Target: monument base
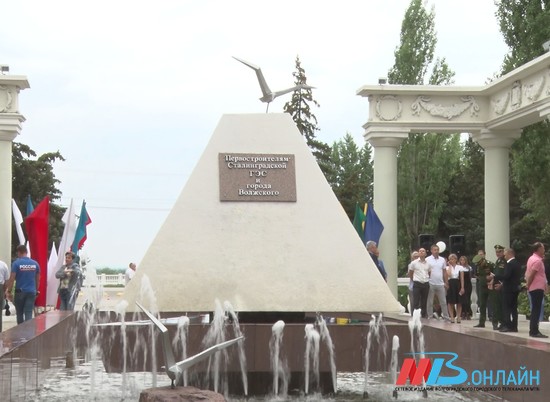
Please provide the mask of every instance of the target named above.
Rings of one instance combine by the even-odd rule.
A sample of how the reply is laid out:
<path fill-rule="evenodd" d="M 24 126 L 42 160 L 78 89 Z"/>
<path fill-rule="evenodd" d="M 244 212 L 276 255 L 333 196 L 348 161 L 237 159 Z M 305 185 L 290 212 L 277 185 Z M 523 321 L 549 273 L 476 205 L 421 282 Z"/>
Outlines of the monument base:
<path fill-rule="evenodd" d="M 208 390 L 203 390 L 193 387 L 177 387 L 173 389 L 169 387 L 161 387 L 157 388 L 152 388 L 143 390 L 140 395 L 139 402 L 226 402 L 226 399 L 221 394 Z"/>
<path fill-rule="evenodd" d="M 238 318 L 240 323 L 245 324 L 273 324 L 280 320 L 284 321 L 286 324 L 297 323 L 311 323 L 315 322 L 315 316 L 306 317 L 306 313 L 302 312 L 239 312 Z"/>

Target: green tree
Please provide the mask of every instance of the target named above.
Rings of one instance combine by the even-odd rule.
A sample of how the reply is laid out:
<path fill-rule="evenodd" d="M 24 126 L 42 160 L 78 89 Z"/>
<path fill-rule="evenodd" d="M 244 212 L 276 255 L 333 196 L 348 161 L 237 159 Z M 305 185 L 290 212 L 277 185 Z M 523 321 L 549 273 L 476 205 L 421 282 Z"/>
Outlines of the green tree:
<path fill-rule="evenodd" d="M 484 249 L 484 151 L 478 143 L 470 138 L 461 144 L 461 155 L 458 168 L 450 181 L 451 185 L 447 188 L 446 195 L 447 201 L 446 206 L 441 215 L 437 232 L 444 239 L 451 235 L 461 234 L 465 236 L 466 244 L 466 254 L 470 256 L 476 253 L 478 249 Z"/>
<path fill-rule="evenodd" d="M 523 131 L 521 137 L 512 145 L 511 160 L 511 176 L 513 181 L 512 185 L 518 189 L 519 198 L 515 201 L 520 204 L 514 214 L 511 208 L 511 239 L 519 251 L 526 248 L 536 240 L 540 240 L 545 242 L 550 241 L 550 206 L 547 201 L 550 197 L 550 128 L 547 122 L 543 122 L 528 127 Z M 511 196 L 516 195 L 511 190 Z"/>
<path fill-rule="evenodd" d="M 304 137 L 326 178 L 330 173 L 331 168 L 330 159 L 331 150 L 329 145 L 321 141 L 316 138 L 316 133 L 319 129 L 317 125 L 317 118 L 311 109 L 310 104 L 319 107 L 319 103 L 313 99 L 311 88 L 302 88 L 294 91 L 291 100 L 284 105 L 284 112 L 289 113 L 296 124 L 300 132 Z M 307 85 L 307 78 L 298 55 L 295 61 L 296 71 L 292 73 L 295 85 Z"/>
<path fill-rule="evenodd" d="M 410 250 L 416 247 L 419 233 L 435 233 L 439 225 L 439 220 L 447 201 L 447 190 L 450 185 L 450 178 L 454 176 L 457 169 L 460 156 L 459 134 L 447 136 L 426 133 L 410 134 L 398 151 L 398 231 L 399 267 L 405 267 L 409 257 Z M 400 44 L 395 51 L 395 63 L 388 73 L 389 83 L 394 84 L 421 85 L 425 84 L 438 85 L 449 84 L 453 82 L 454 73 L 443 58 L 434 59 L 437 40 L 435 29 L 435 12 L 433 7 L 428 12 L 422 0 L 412 0 L 405 14 L 401 27 Z M 431 75 L 427 76 L 431 66 Z"/>
<path fill-rule="evenodd" d="M 34 202 L 40 202 L 45 196 L 50 196 L 49 235 L 50 244 L 51 242 L 59 243 L 63 230 L 63 224 L 61 220 L 65 210 L 54 202 L 60 198 L 61 193 L 57 187 L 60 182 L 55 176 L 53 169 L 53 164 L 58 160 L 64 161 L 63 156 L 58 151 L 43 154 L 37 157 L 37 153 L 27 145 L 20 143 L 14 142 L 12 153 L 12 171 L 13 175 L 12 196 L 23 213 L 23 215 L 26 207 L 26 201 L 29 194 Z M 13 226 L 12 235 L 12 251 L 14 251 L 18 244 L 18 237 Z"/>
<path fill-rule="evenodd" d="M 461 148 L 459 135 L 425 134 L 421 135 L 411 135 L 401 148 L 398 161 L 398 198 L 399 244 L 407 254 L 416 247 L 419 234 L 424 233 L 434 233 L 438 237 L 442 236 L 437 232 L 440 217 L 446 207 L 452 185 L 452 179 L 456 174 L 459 164 Z"/>
<path fill-rule="evenodd" d="M 429 13 L 425 8 L 422 0 L 412 0 L 405 14 L 402 24 L 400 38 L 400 44 L 394 52 L 395 62 L 388 75 L 389 83 L 394 84 L 405 84 L 414 85 L 423 84 L 429 64 L 433 60 L 436 42 L 435 27 L 434 19 L 435 15 L 433 8 Z"/>
<path fill-rule="evenodd" d="M 527 245 L 535 240 L 550 241 L 550 186 L 550 125 L 545 121 L 525 128 L 520 138 L 513 144 L 511 152 L 511 175 L 513 182 L 511 186 L 517 186 L 517 192 L 511 191 L 511 234 L 512 244 L 525 258 L 529 254 Z M 510 50 L 504 58 L 501 73 L 505 74 L 545 53 L 542 44 L 550 38 L 550 0 L 501 0 L 496 2 L 497 8 L 496 14 L 504 40 Z"/>
<path fill-rule="evenodd" d="M 434 57 L 437 40 L 435 29 L 435 14 L 434 7 L 428 12 L 425 7 L 422 0 L 412 0 L 405 14 L 402 24 L 400 38 L 400 44 L 394 52 L 395 59 L 394 66 L 389 70 L 388 79 L 390 84 L 415 85 L 429 84 L 433 85 L 452 84 L 454 73 L 447 64 L 444 58 L 437 58 L 434 62 Z M 426 83 L 426 75 L 431 65 L 433 70 Z"/>
<path fill-rule="evenodd" d="M 372 193 L 373 171 L 371 160 L 371 146 L 367 143 L 361 148 L 358 147 L 350 133 L 347 133 L 342 140 L 335 141 L 332 147 L 332 151 L 330 160 L 332 168 L 330 173 L 327 178 L 334 192 L 351 221 L 354 218 L 356 202 L 362 206 L 366 202 L 372 202 Z"/>
<path fill-rule="evenodd" d="M 509 46 L 509 52 L 504 58 L 502 69 L 502 73 L 505 74 L 543 54 L 544 50 L 541 44 L 550 39 L 550 0 L 499 0 L 495 2 L 497 6 L 496 14 L 505 43 Z"/>

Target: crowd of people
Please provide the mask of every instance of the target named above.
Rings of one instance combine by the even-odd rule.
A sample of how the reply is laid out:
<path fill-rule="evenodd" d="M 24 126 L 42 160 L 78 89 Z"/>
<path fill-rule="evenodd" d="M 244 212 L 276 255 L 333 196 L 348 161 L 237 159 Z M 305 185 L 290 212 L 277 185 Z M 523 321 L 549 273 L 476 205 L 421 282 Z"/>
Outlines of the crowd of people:
<path fill-rule="evenodd" d="M 440 256 L 439 245 L 431 245 L 429 257 L 425 247 L 411 253 L 411 261 L 408 267 L 408 275 L 410 279 L 409 294 L 411 310 L 420 309 L 422 318 L 443 319 L 452 323 L 460 323 L 462 319 L 471 319 L 474 315 L 472 308 L 472 279 L 476 278 L 476 292 L 478 296 L 479 321 L 475 328 L 484 328 L 488 317 L 490 317 L 493 329 L 502 332 L 518 332 L 518 298 L 523 286 L 527 290 L 531 307 L 529 335 L 536 338 L 549 338 L 539 331 L 539 323 L 544 317 L 544 295 L 548 290 L 548 285 L 544 262 L 545 249 L 543 243 L 537 242 L 532 246 L 533 252 L 528 260 L 524 276 L 522 272 L 522 266 L 515 257 L 515 250 L 498 245 L 494 246 L 496 259 L 494 263 L 486 259 L 485 251 L 480 249 L 470 265 L 468 258 L 463 255 L 459 257 L 452 252 L 447 258 Z M 439 312 L 434 309 L 436 299 L 440 307 Z M 524 277 L 525 285 L 521 284 Z"/>

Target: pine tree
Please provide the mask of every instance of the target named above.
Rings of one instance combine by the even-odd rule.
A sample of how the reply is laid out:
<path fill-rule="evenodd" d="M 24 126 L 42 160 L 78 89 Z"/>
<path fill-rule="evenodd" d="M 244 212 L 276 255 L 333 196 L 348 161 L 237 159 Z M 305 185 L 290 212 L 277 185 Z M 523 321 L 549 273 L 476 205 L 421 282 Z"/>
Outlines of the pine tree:
<path fill-rule="evenodd" d="M 307 144 L 311 150 L 326 178 L 330 173 L 330 154 L 331 150 L 329 145 L 321 141 L 316 138 L 316 133 L 319 129 L 317 125 L 317 118 L 311 110 L 310 104 L 319 107 L 319 103 L 313 99 L 311 88 L 302 88 L 294 91 L 291 100 L 284 105 L 284 112 L 289 113 L 296 124 L 298 129 L 305 139 Z M 293 74 L 295 85 L 307 85 L 307 79 L 305 71 L 302 66 L 298 55 L 295 62 L 296 70 Z"/>

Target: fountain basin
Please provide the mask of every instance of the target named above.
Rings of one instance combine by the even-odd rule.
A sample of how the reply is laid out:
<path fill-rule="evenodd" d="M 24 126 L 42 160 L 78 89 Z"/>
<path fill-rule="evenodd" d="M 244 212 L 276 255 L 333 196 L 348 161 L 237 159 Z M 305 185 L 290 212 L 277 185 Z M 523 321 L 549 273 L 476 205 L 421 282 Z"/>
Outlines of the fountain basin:
<path fill-rule="evenodd" d="M 86 352 L 84 339 L 85 326 L 76 313 L 64 312 L 48 312 L 0 334 L 0 394 L 3 400 L 22 400 L 41 386 L 45 373 L 53 359 L 62 359 L 73 349 L 72 336 L 76 328 L 76 352 L 81 358 Z M 541 382 L 539 391 L 529 392 L 494 391 L 493 394 L 513 402 L 527 399 L 537 402 L 546 401 L 550 389 L 546 381 L 550 376 L 550 366 L 546 363 L 550 358 L 550 344 L 535 340 L 514 337 L 491 331 L 482 331 L 454 324 L 431 321 L 423 325 L 427 352 L 441 351 L 456 352 L 459 356 L 459 366 L 470 372 L 477 370 L 519 370 L 521 366 L 531 370 L 539 370 Z M 241 324 L 241 328 L 246 337 L 245 346 L 249 384 L 249 394 L 270 392 L 272 385 L 272 375 L 269 368 L 269 356 L 268 345 L 271 334 L 271 324 Z M 363 358 L 368 324 L 364 322 L 354 324 L 329 326 L 336 353 L 336 367 L 339 372 L 363 372 Z M 304 324 L 286 324 L 282 352 L 287 358 L 291 373 L 290 389 L 303 389 L 303 370 L 305 345 Z M 408 317 L 399 316 L 391 317 L 385 316 L 388 340 L 395 334 L 399 336 L 401 346 L 398 353 L 398 368 L 409 351 L 410 337 L 407 325 Z M 103 358 L 111 371 L 120 370 L 122 346 L 113 339 L 105 347 Z M 189 355 L 198 349 L 209 325 L 191 324 L 189 334 Z M 320 366 L 321 378 L 325 393 L 330 391 L 331 379 L 326 350 L 321 346 Z M 231 383 L 235 385 L 236 394 L 241 383 L 236 351 L 229 353 L 232 360 L 229 364 Z M 377 359 L 371 359 L 370 365 L 371 371 L 387 371 L 387 364 L 377 363 Z M 99 321 L 115 320 L 114 314 L 100 313 Z M 351 320 L 366 320 L 367 314 L 348 314 Z M 164 363 L 159 351 L 157 369 Z M 106 331 L 101 338 L 104 343 L 111 334 Z M 163 373 L 160 378 L 167 378 Z"/>
<path fill-rule="evenodd" d="M 240 322 L 240 328 L 245 338 L 244 346 L 250 395 L 264 395 L 270 392 L 273 385 L 273 375 L 271 366 L 269 344 L 272 333 L 272 323 L 262 323 Z M 338 371 L 349 372 L 364 372 L 365 340 L 369 330 L 368 320 L 371 314 L 355 313 L 348 313 L 346 319 L 355 323 L 345 325 L 327 324 L 336 354 L 336 364 Z M 302 322 L 298 324 L 297 319 L 289 319 L 288 313 L 283 313 L 286 319 L 293 322 L 285 324 L 281 355 L 285 357 L 290 373 L 289 390 L 304 388 L 305 375 L 304 370 L 306 343 L 304 328 L 306 324 L 315 321 L 315 313 L 302 313 Z M 120 327 L 102 327 L 100 331 L 104 365 L 107 372 L 122 372 L 124 359 Z M 193 355 L 204 349 L 203 341 L 211 325 L 202 324 L 198 319 L 190 323 L 187 338 L 187 355 Z M 151 348 L 143 348 L 137 353 L 133 350 L 126 350 L 126 368 L 128 372 L 153 370 Z M 243 395 L 239 362 L 236 349 L 228 349 L 229 359 L 226 370 L 230 394 Z M 330 363 L 329 353 L 325 345 L 321 344 L 319 358 L 320 384 L 319 391 L 326 393 L 334 392 Z M 126 329 L 127 345 L 134 345 L 144 341 L 146 345 L 152 345 L 150 327 L 136 327 Z M 406 323 L 386 322 L 388 336 L 396 335 L 406 340 L 409 335 Z M 370 370 L 385 371 L 389 370 L 389 361 L 373 352 L 370 366 Z M 201 386 L 200 380 L 208 369 L 208 361 L 198 365 L 191 370 L 194 374 L 196 382 L 191 385 Z M 159 340 L 155 342 L 157 356 L 163 356 Z M 176 335 L 176 328 L 172 325 L 168 329 L 172 340 Z M 163 364 L 162 358 L 158 358 L 155 370 L 160 371 Z M 190 317 L 202 317 L 205 312 L 189 313 Z M 227 340 L 233 336 L 232 330 L 228 324 Z M 177 317 L 178 313 L 169 313 L 162 318 Z M 250 313 L 244 316 L 245 321 L 253 320 Z M 129 314 L 124 318 L 129 321 L 136 317 Z M 269 313 L 271 319 L 277 318 L 276 313 Z M 260 321 L 268 321 L 262 313 Z M 176 356 L 179 360 L 184 356 Z"/>

